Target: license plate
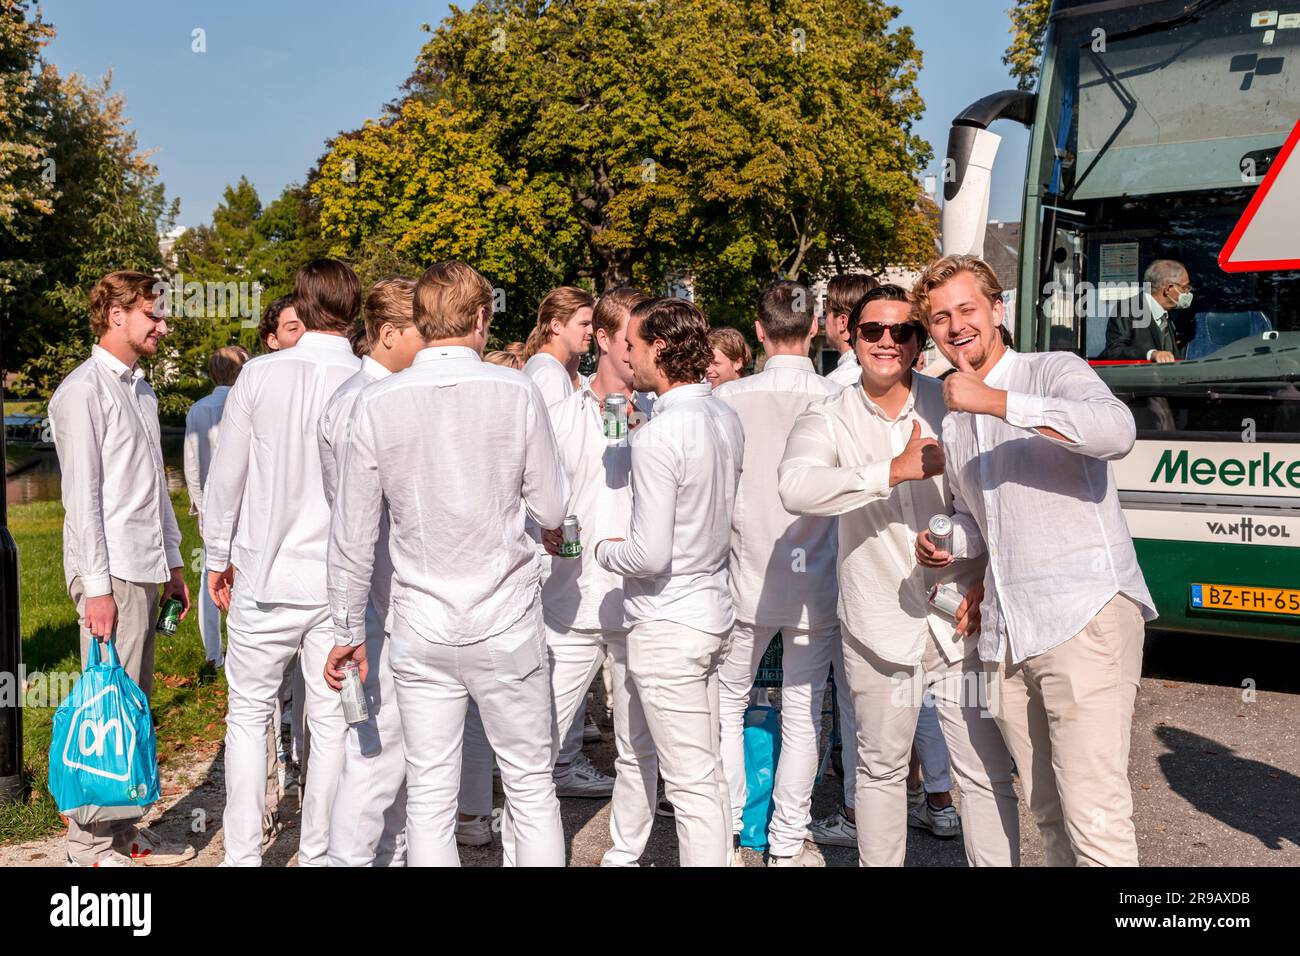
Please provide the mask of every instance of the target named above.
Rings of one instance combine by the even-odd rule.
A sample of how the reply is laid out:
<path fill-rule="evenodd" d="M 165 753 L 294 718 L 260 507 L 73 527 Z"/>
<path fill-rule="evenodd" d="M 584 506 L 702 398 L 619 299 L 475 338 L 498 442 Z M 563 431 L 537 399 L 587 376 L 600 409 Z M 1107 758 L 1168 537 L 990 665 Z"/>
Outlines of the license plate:
<path fill-rule="evenodd" d="M 1193 609 L 1226 610 L 1288 615 L 1300 617 L 1300 590 L 1290 589 L 1214 584 L 1191 584 L 1190 604 Z"/>

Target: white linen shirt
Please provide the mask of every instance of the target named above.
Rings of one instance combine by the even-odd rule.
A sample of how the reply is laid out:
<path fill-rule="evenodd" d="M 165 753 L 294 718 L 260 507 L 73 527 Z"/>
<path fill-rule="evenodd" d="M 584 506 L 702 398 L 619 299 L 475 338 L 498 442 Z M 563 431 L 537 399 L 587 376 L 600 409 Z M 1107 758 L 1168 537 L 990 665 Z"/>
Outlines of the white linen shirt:
<path fill-rule="evenodd" d="M 841 355 L 836 367 L 824 377 L 831 382 L 845 388 L 858 384 L 861 378 L 861 368 L 854 351 L 851 347 Z"/>
<path fill-rule="evenodd" d="M 569 490 L 545 404 L 535 385 L 519 371 L 483 362 L 477 352 L 462 346 L 435 346 L 420 350 L 410 368 L 363 389 L 354 408 L 351 441 L 343 459 L 329 541 L 329 593 L 337 643 L 362 642 L 382 507 L 387 506 L 390 523 L 389 549 L 394 569 L 392 604 L 394 621 L 432 643 L 455 645 L 476 643 L 506 630 L 537 605 L 539 565 L 536 548 L 523 529 L 526 515 L 547 529 L 561 526 Z"/>
<path fill-rule="evenodd" d="M 564 365 L 552 355 L 546 352 L 538 352 L 525 363 L 523 372 L 538 386 L 548 410 L 575 392 L 572 379 Z"/>
<path fill-rule="evenodd" d="M 196 401 L 187 413 L 183 453 L 184 474 L 191 502 L 189 511 L 190 515 L 202 515 L 203 491 L 218 442 L 219 427 L 230 386 L 217 386 L 210 394 Z"/>
<path fill-rule="evenodd" d="M 966 647 L 952 619 L 929 606 L 929 592 L 936 583 L 954 583 L 963 594 L 984 574 L 982 560 L 960 560 L 941 570 L 928 569 L 916 563 L 914 541 L 935 514 L 950 514 L 950 498 L 943 476 L 889 485 L 890 464 L 911 439 L 913 422 L 920 422 L 921 436 L 937 437 L 946 412 L 942 383 L 913 372 L 910 395 L 897 416 L 891 418 L 858 386 L 844 389 L 839 395 L 810 407 L 794 424 L 779 471 L 779 493 L 787 509 L 797 514 L 838 515 L 839 616 L 846 631 L 888 662 L 910 665 L 919 664 L 931 634 L 949 663 L 963 659 Z"/>
<path fill-rule="evenodd" d="M 1006 421 L 989 415 L 949 414 L 942 427 L 947 473 L 954 494 L 954 556 L 989 554 L 979 651 L 983 661 L 1017 663 L 1060 645 L 1082 631 L 1116 594 L 1123 593 L 1142 605 L 1144 620 L 1155 619 L 1157 612 L 1141 572 L 1119 501 L 1110 460 L 1125 457 L 1136 439 L 1133 415 L 1080 357 L 1066 351 L 1026 354 L 1008 350 L 986 377 L 987 386 L 1008 390 Z M 1037 427 L 1050 427 L 1073 441 L 1063 442 L 1031 430 Z"/>
<path fill-rule="evenodd" d="M 744 431 L 736 412 L 712 396 L 708 383 L 677 386 L 656 399 L 654 417 L 631 433 L 633 505 L 627 540 L 598 545 L 597 560 L 605 569 L 624 576 L 624 614 L 629 627 L 652 621 L 668 621 L 711 633 L 727 631 L 735 621 L 728 571 L 731 517 L 744 454 Z"/>
<path fill-rule="evenodd" d="M 812 404 L 839 393 L 842 387 L 817 374 L 810 358 L 778 355 L 769 357 L 760 373 L 720 385 L 713 394 L 736 411 L 744 430 L 744 457 L 731 526 L 730 575 L 736 618 L 742 622 L 764 626 L 820 629 L 837 622 L 836 551 L 837 521 L 830 517 L 791 515 L 784 507 L 778 493 L 778 471 L 794 421 Z"/>
<path fill-rule="evenodd" d="M 541 596 L 544 616 L 558 630 L 586 630 L 625 631 L 623 577 L 607 570 L 594 560 L 594 544 L 606 538 L 627 536 L 633 499 L 631 481 L 631 448 L 626 441 L 618 445 L 608 444 L 603 431 L 602 403 L 588 384 L 549 410 L 562 462 L 570 482 L 571 492 L 566 511 L 579 519 L 583 548 L 578 558 L 552 558 L 549 575 L 542 586 Z M 638 411 L 649 420 L 652 404 L 641 393 L 633 393 L 630 414 Z"/>
<path fill-rule="evenodd" d="M 345 337 L 308 331 L 294 347 L 254 358 L 246 363 L 227 398 L 218 444 L 205 490 L 203 521 L 208 570 L 221 571 L 232 564 L 236 567 L 236 587 L 247 585 L 257 603 L 316 607 L 326 605 L 326 551 L 331 513 L 324 492 L 317 429 L 322 409 L 338 387 L 355 374 L 361 364 Z"/>
<path fill-rule="evenodd" d="M 49 415 L 61 472 L 61 495 L 65 513 L 63 537 L 65 584 L 80 576 L 88 598 L 112 593 L 111 577 L 138 583 L 164 583 L 170 578 L 170 569 L 184 566 L 180 552 L 181 537 L 167 488 L 161 448 L 157 398 L 138 366 L 130 367 L 96 344 L 90 356 L 61 382 L 49 404 Z"/>
<path fill-rule="evenodd" d="M 362 369 L 342 384 L 326 404 L 319 421 L 318 436 L 324 489 L 327 501 L 332 509 L 337 491 L 337 484 L 341 461 L 347 450 L 356 402 L 361 392 L 366 386 L 389 377 L 392 373 L 373 358 L 367 356 L 362 359 Z M 374 568 L 366 614 L 366 630 L 373 637 L 392 632 L 391 595 L 393 571 L 388 547 L 389 527 L 387 511 L 383 508 L 375 550 Z M 351 643 L 352 634 L 348 634 L 346 643 Z M 336 631 L 336 642 L 340 636 Z"/>

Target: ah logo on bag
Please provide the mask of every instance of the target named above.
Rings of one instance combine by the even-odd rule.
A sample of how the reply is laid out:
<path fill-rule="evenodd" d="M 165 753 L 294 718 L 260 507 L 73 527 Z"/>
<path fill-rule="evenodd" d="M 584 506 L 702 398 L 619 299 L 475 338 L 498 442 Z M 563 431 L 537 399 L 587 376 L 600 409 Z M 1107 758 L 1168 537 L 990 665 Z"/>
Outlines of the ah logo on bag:
<path fill-rule="evenodd" d="M 72 717 L 73 732 L 67 735 L 62 758 L 64 765 L 106 778 L 123 781 L 130 779 L 135 749 L 135 728 L 125 708 L 120 689 L 115 685 L 108 685 L 77 708 Z M 74 742 L 79 754 L 72 754 Z M 120 772 L 115 772 L 108 767 L 122 768 Z M 124 768 L 121 760 L 125 755 Z"/>

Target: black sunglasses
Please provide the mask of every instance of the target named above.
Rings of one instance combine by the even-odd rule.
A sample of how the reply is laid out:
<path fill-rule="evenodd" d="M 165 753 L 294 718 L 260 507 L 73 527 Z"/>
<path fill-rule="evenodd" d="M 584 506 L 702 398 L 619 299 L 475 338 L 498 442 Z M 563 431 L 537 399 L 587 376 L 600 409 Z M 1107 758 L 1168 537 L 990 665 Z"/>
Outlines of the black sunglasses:
<path fill-rule="evenodd" d="M 914 337 L 919 336 L 921 330 L 915 322 L 906 322 L 894 324 L 884 324 L 879 322 L 871 321 L 860 323 L 857 328 L 857 332 L 868 342 L 873 344 L 881 340 L 886 330 L 889 330 L 893 342 L 900 345 L 904 345 L 912 341 Z"/>

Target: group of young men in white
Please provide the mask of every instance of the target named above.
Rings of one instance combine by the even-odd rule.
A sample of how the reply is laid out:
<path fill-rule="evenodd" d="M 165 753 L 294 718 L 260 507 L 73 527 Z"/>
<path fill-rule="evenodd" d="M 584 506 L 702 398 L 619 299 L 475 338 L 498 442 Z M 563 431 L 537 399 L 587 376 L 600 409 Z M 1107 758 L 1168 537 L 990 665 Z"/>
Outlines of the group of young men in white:
<path fill-rule="evenodd" d="M 616 753 L 606 865 L 637 865 L 648 843 L 661 776 L 683 866 L 735 866 L 746 794 L 742 724 L 760 661 L 774 635 L 782 635 L 781 740 L 769 833 L 769 866 L 824 866 L 809 826 L 826 682 L 835 674 L 844 740 L 845 798 L 834 828 L 855 838 L 862 865 L 902 866 L 906 849 L 908 764 L 919 715 L 931 699 L 960 792 L 961 833 L 972 866 L 1020 863 L 1015 771 L 1052 865 L 1136 865 L 1127 751 L 1146 621 L 1156 616 L 1119 505 L 1110 464 L 1134 444 L 1132 414 L 1073 353 L 1020 354 L 1008 348 L 997 278 L 980 259 L 950 256 L 928 266 L 911 291 L 879 285 L 827 322 L 849 345 L 834 375 L 818 376 L 808 352 L 818 327 L 810 291 L 795 282 L 774 282 L 760 297 L 755 328 L 766 358 L 760 372 L 710 389 L 708 323 L 692 302 L 617 288 L 595 300 L 578 289 L 556 289 L 542 304 L 523 372 L 482 361 L 492 322 L 492 288 L 470 265 L 444 261 L 416 280 L 382 279 L 365 299 L 365 335 L 349 342 L 362 301 L 359 280 L 342 262 L 316 259 L 298 272 L 292 308 L 306 330 L 293 346 L 247 362 L 229 390 L 203 488 L 202 527 L 209 596 L 228 616 L 225 865 L 260 864 L 268 729 L 286 665 L 301 652 L 312 746 L 303 802 L 299 865 L 458 865 L 457 824 L 483 816 L 466 793 L 489 792 L 494 755 L 505 797 L 500 831 L 506 865 L 565 865 L 555 766 L 572 761 L 590 683 L 608 658 Z M 99 345 L 50 403 L 68 510 L 64 564 L 87 642 L 113 634 L 129 673 L 148 679 L 158 582 L 189 606 L 158 445 L 156 401 L 135 364 L 167 330 L 138 274 L 114 272 L 92 295 Z M 69 835 L 72 864 L 180 863 L 194 854 L 127 822 Z M 349 729 L 337 694 L 349 661 L 360 665 L 370 718 Z M 601 411 L 611 393 L 629 401 L 628 438 L 606 436 Z M 943 381 L 913 371 L 928 335 L 955 369 Z M 580 522 L 580 555 L 561 556 L 561 525 L 570 514 Z M 933 587 L 950 583 L 964 596 L 953 615 L 930 604 Z M 939 550 L 926 530 L 933 515 L 952 516 L 950 549 Z M 572 361 L 594 338 L 600 361 L 585 379 Z"/>

